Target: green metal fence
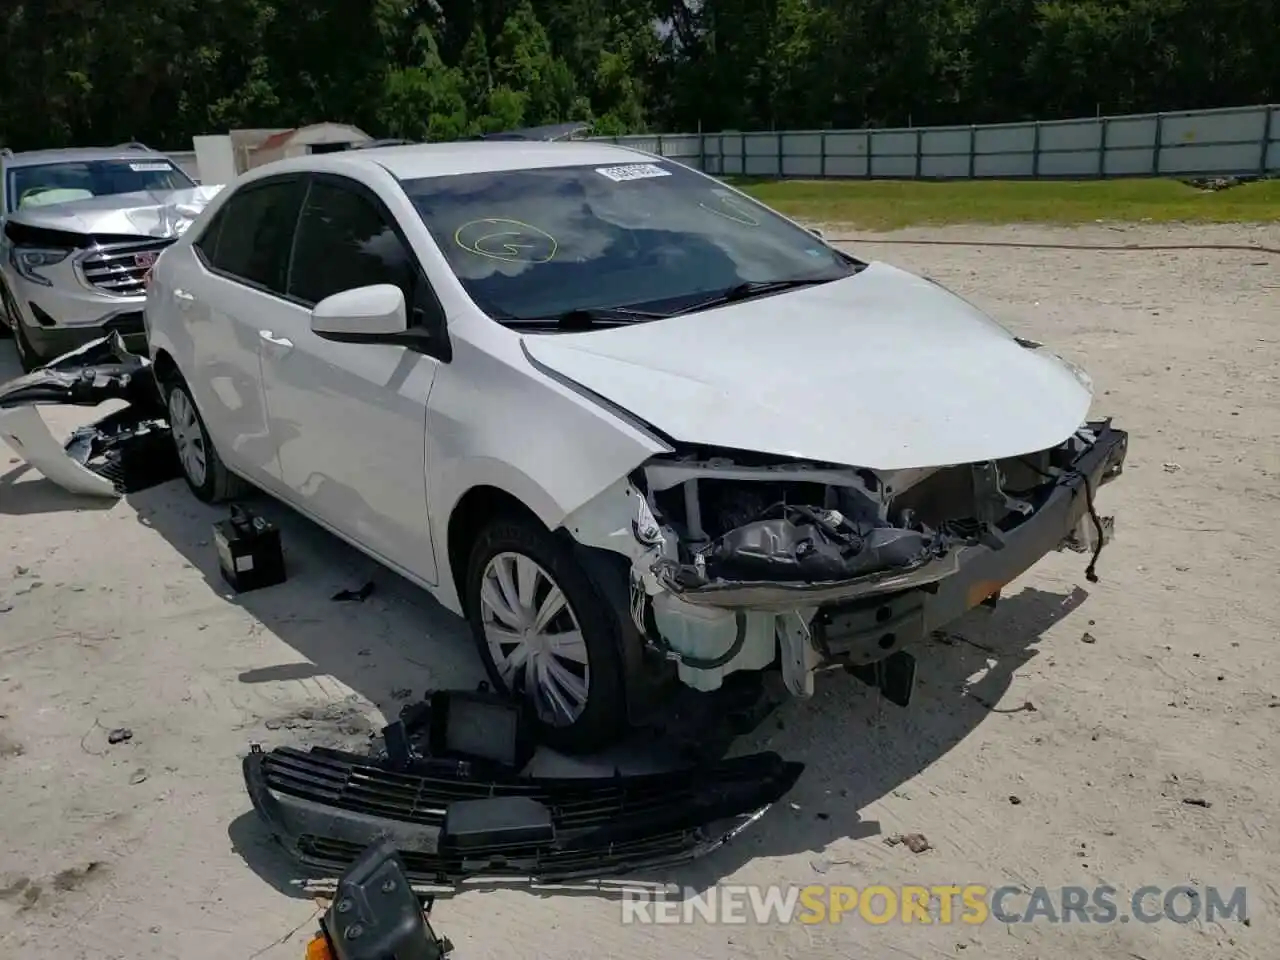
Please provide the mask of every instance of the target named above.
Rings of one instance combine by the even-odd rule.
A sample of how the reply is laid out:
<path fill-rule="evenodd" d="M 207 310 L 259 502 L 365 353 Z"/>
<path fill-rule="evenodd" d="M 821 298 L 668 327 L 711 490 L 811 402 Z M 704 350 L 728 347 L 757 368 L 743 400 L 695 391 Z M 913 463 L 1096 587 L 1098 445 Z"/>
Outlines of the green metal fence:
<path fill-rule="evenodd" d="M 1041 178 L 1079 179 L 1142 176 L 1270 175 L 1280 173 L 1280 104 L 1247 107 L 985 125 L 858 130 L 685 133 L 599 138 L 675 159 L 717 175 L 811 178 L 892 178 L 896 179 Z"/>

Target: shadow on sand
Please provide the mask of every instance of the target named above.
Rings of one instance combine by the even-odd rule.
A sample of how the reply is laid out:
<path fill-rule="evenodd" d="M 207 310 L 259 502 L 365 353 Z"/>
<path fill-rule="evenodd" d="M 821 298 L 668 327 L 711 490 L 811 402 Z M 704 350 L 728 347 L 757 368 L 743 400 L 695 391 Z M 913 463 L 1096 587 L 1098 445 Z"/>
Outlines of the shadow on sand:
<path fill-rule="evenodd" d="M 878 693 L 839 671 L 820 676 L 817 695 L 809 702 L 786 701 L 754 731 L 734 744 L 733 753 L 770 750 L 808 766 L 792 794 L 738 839 L 705 859 L 658 877 L 636 876 L 638 882 L 672 882 L 703 890 L 752 859 L 809 852 L 817 857 L 836 840 L 877 835 L 878 823 L 860 820 L 858 812 L 903 784 L 948 752 L 994 711 L 1017 711 L 1024 707 L 1000 703 L 1016 670 L 1035 656 L 1041 635 L 1082 603 L 1088 594 L 1079 587 L 1064 595 L 1026 587 L 991 611 L 974 612 L 920 651 L 916 697 L 905 711 L 882 700 Z M 246 502 L 280 527 L 290 579 L 281 586 L 233 597 L 220 578 L 210 529 L 227 511 L 197 503 L 179 481 L 129 496 L 140 521 L 156 531 L 205 576 L 212 590 L 245 610 L 297 652 L 299 660 L 245 671 L 239 678 L 244 684 L 330 675 L 393 716 L 405 699 L 433 688 L 472 687 L 484 677 L 465 624 L 417 588 L 370 560 L 288 508 L 261 495 Z M 275 888 L 292 896 L 305 896 L 297 866 L 277 846 L 247 804 L 245 813 L 230 824 L 229 839 L 246 863 Z M 625 744 L 604 761 L 603 768 L 653 768 L 652 742 Z M 621 884 L 593 884 L 564 886 L 515 885 L 541 896 L 621 894 Z M 333 602 L 334 593 L 372 581 L 377 590 L 364 602 Z"/>

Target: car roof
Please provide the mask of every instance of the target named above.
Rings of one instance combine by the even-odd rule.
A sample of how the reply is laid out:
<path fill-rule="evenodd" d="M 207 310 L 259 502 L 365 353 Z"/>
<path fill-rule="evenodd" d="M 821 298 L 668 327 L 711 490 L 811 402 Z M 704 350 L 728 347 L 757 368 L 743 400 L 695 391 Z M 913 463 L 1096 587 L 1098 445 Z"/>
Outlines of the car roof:
<path fill-rule="evenodd" d="M 253 169 L 254 176 L 295 171 L 351 171 L 352 165 L 381 167 L 400 180 L 477 173 L 510 171 L 565 166 L 630 163 L 652 161 L 654 156 L 633 149 L 596 141 L 544 142 L 512 141 L 457 141 L 440 143 L 391 146 L 318 154 L 268 163 Z"/>
<path fill-rule="evenodd" d="M 163 153 L 140 146 L 121 145 L 112 147 L 71 148 L 29 151 L 2 156 L 4 166 L 11 167 L 31 166 L 65 162 L 84 162 L 102 160 L 120 160 L 135 159 L 139 157 L 157 157 L 167 159 Z"/>

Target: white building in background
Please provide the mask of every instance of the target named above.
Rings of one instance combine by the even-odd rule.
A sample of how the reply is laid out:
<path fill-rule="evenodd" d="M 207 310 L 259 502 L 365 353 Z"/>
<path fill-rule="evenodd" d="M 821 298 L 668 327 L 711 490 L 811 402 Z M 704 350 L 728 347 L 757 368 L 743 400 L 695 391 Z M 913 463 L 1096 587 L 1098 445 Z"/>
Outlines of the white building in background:
<path fill-rule="evenodd" d="M 188 173 L 205 184 L 226 184 L 248 170 L 276 160 L 347 149 L 353 145 L 370 141 L 372 137 L 352 125 L 325 122 L 292 129 L 254 129 L 234 130 L 227 134 L 199 136 L 193 138 L 194 153 L 188 154 L 178 152 L 170 154 Z"/>

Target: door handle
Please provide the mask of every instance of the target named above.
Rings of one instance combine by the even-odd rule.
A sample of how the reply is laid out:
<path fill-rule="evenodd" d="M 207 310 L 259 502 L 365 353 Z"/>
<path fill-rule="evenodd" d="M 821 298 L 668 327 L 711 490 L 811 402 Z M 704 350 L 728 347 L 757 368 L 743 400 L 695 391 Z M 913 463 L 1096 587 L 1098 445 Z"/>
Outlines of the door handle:
<path fill-rule="evenodd" d="M 293 347 L 292 341 L 287 338 L 274 336 L 271 330 L 260 330 L 259 335 L 262 340 L 274 346 L 287 349 Z"/>

